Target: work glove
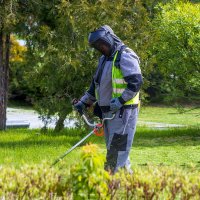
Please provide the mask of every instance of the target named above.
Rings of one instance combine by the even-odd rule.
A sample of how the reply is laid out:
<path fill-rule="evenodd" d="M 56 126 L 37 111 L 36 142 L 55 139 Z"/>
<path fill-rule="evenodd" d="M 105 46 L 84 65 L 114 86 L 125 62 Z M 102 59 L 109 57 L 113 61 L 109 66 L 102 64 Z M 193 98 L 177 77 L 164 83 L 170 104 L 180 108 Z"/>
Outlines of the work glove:
<path fill-rule="evenodd" d="M 121 105 L 121 101 L 120 103 L 119 98 L 113 98 L 112 100 L 111 98 L 110 105 L 110 110 L 114 112 L 118 111 L 123 105 L 122 103 Z"/>
<path fill-rule="evenodd" d="M 78 102 L 74 104 L 74 108 L 81 114 L 83 113 L 83 111 L 86 107 L 86 106 L 83 102 L 79 100 Z"/>

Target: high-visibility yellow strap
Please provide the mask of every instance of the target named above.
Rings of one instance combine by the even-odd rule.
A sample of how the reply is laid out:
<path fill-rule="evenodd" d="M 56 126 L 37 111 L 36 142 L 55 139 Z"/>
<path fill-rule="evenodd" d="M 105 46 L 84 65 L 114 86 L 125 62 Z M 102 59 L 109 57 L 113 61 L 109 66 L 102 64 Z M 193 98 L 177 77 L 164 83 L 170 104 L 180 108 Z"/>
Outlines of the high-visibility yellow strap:
<path fill-rule="evenodd" d="M 120 69 L 115 66 L 115 61 L 117 57 L 118 53 L 118 50 L 115 54 L 112 65 L 112 85 L 113 89 L 112 96 L 114 98 L 120 97 L 125 89 L 126 89 L 127 85 L 127 84 L 124 79 L 123 76 L 123 75 Z M 139 91 L 136 96 L 124 104 L 126 105 L 139 104 Z"/>
<path fill-rule="evenodd" d="M 126 105 L 139 104 L 140 102 L 139 97 L 139 93 L 138 91 L 137 95 L 127 102 L 124 104 Z"/>

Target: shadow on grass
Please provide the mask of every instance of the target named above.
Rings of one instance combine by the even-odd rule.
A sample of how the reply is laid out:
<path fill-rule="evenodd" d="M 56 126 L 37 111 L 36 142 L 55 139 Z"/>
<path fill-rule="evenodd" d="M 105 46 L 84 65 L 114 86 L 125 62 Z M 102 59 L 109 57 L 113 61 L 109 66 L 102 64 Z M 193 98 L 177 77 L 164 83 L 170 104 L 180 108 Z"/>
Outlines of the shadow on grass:
<path fill-rule="evenodd" d="M 171 128 L 163 130 L 159 130 L 146 128 L 138 128 L 137 132 L 136 133 L 135 138 L 140 139 L 154 139 L 159 137 L 166 138 L 170 138 L 186 136 L 191 137 L 200 137 L 200 127 L 198 128 Z"/>
<path fill-rule="evenodd" d="M 36 132 L 32 131 L 30 134 L 27 130 L 25 133 L 20 133 L 20 131 L 14 134 L 10 134 L 9 139 L 3 139 L 3 134 L 0 136 L 2 139 L 0 142 L 0 148 L 36 148 L 40 147 L 47 146 L 54 148 L 59 148 L 59 146 L 66 146 L 67 149 L 74 145 L 87 135 L 91 130 L 70 129 L 66 129 L 59 133 L 56 133 L 52 131 L 48 131 L 46 134 L 42 134 L 36 135 Z M 133 146 L 138 147 L 146 147 L 169 146 L 173 146 L 177 145 L 182 146 L 195 146 L 200 145 L 200 128 L 187 128 L 181 129 L 183 128 L 163 130 L 158 130 L 143 128 L 138 128 L 135 137 L 134 141 Z M 92 143 L 101 144 L 105 145 L 104 137 L 98 137 L 93 135 L 80 145 L 81 146 L 85 144 L 90 142 Z M 24 135 L 23 137 L 18 139 L 18 134 Z M 15 137 L 14 141 L 12 141 L 12 137 Z"/>
<path fill-rule="evenodd" d="M 200 145 L 200 129 L 198 128 L 181 128 L 162 130 L 157 130 L 151 129 L 139 128 L 135 136 L 134 143 L 133 145 L 137 147 L 148 147 L 167 146 L 195 146 Z"/>
<path fill-rule="evenodd" d="M 81 130 L 75 129 L 66 129 L 61 132 L 57 133 L 53 132 L 52 130 L 48 130 L 45 134 L 40 132 L 40 130 L 21 130 L 18 129 L 14 130 L 10 130 L 4 133 L 0 133 L 0 139 L 1 137 L 0 144 L 0 149 L 9 148 L 31 148 L 46 147 L 48 146 L 54 148 L 59 148 L 59 146 L 66 146 L 66 148 L 69 148 L 74 145 L 78 142 L 84 137 L 88 134 Z M 90 140 L 87 140 L 82 144 L 80 146 L 85 144 Z"/>
<path fill-rule="evenodd" d="M 46 146 L 54 148 L 59 148 L 59 146 L 66 146 L 66 148 L 69 148 L 73 146 L 80 141 L 81 137 L 80 139 L 69 140 L 57 141 L 45 141 L 47 140 L 33 141 L 26 140 L 20 141 L 2 142 L 0 142 L 0 149 L 9 148 L 14 148 L 12 149 L 19 148 L 30 148 L 46 147 Z M 82 146 L 89 142 L 89 140 L 87 140 L 80 145 L 78 146 Z"/>

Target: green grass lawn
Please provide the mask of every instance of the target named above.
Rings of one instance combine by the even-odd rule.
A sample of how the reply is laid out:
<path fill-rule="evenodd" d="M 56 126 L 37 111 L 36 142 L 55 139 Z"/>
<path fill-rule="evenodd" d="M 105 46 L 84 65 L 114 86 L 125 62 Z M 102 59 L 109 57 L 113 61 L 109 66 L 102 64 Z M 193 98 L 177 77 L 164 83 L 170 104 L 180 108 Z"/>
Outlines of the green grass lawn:
<path fill-rule="evenodd" d="M 180 115 L 177 109 L 172 107 L 165 107 L 147 106 L 142 106 L 140 110 L 139 119 L 140 121 L 153 122 L 159 122 L 168 123 L 185 125 L 194 126 L 200 126 L 200 108 L 198 109 L 192 110 L 192 108 L 187 108 L 185 109 L 189 112 L 186 112 Z"/>
<path fill-rule="evenodd" d="M 157 165 L 165 165 L 190 166 L 192 163 L 198 167 L 200 166 L 200 127 L 199 129 L 200 122 L 198 113 L 200 113 L 200 108 L 180 115 L 175 108 L 163 107 L 145 107 L 143 106 L 140 111 L 139 121 L 172 123 L 188 125 L 187 127 L 179 129 L 175 129 L 157 130 L 138 126 L 134 141 L 132 150 L 130 155 L 133 165 L 139 165 L 144 166 L 149 163 Z M 31 163 L 29 164 L 40 163 L 45 160 L 50 164 L 57 158 L 86 135 L 90 131 L 83 131 L 76 129 L 66 129 L 58 134 L 51 131 L 45 134 L 40 132 L 40 130 L 11 129 L 4 132 L 0 132 L 0 164 L 8 166 L 13 165 L 17 167 L 25 163 Z M 64 159 L 64 163 L 71 164 L 79 161 L 80 153 L 80 146 Z M 96 136 L 93 136 L 86 141 L 89 142 L 96 143 L 100 148 L 100 153 L 106 154 L 104 139 Z"/>
<path fill-rule="evenodd" d="M 133 163 L 140 165 L 145 165 L 148 163 L 154 164 L 169 165 L 188 166 L 194 164 L 200 168 L 200 129 L 180 129 L 164 130 L 160 131 L 139 129 L 135 138 L 135 139 L 132 151 L 131 156 Z"/>
<path fill-rule="evenodd" d="M 148 163 L 159 165 L 171 165 L 187 167 L 193 164 L 200 168 L 200 129 L 196 128 L 180 129 L 157 130 L 139 127 L 135 136 L 134 143 L 131 153 L 132 164 L 137 165 L 144 166 Z M 46 161 L 50 164 L 59 156 L 83 137 L 87 133 L 76 130 L 68 130 L 66 129 L 62 132 L 58 134 L 50 132 L 46 134 L 40 134 L 40 130 L 20 130 L 13 129 L 0 133 L 0 164 L 8 166 L 13 165 L 17 167 L 25 163 L 33 164 L 36 163 L 41 163 L 42 161 Z M 78 162 L 80 154 L 80 147 L 65 157 L 64 162 L 68 164 L 72 164 Z M 104 139 L 94 135 L 86 141 L 89 142 L 96 143 L 100 148 L 100 153 L 106 153 Z"/>
<path fill-rule="evenodd" d="M 35 130 L 15 129 L 11 129 L 4 132 L 0 132 L 0 162 L 6 165 L 10 165 L 19 166 L 26 163 L 30 164 L 39 163 L 43 161 L 46 161 L 50 163 L 57 157 L 64 152 L 73 145 L 80 139 L 82 135 L 81 135 L 80 131 L 72 130 L 66 130 L 59 134 L 54 135 L 51 131 L 46 134 L 40 133 L 40 130 Z M 78 157 L 78 151 L 75 151 L 70 155 L 71 159 L 67 159 L 69 164 L 73 161 L 77 153 Z"/>

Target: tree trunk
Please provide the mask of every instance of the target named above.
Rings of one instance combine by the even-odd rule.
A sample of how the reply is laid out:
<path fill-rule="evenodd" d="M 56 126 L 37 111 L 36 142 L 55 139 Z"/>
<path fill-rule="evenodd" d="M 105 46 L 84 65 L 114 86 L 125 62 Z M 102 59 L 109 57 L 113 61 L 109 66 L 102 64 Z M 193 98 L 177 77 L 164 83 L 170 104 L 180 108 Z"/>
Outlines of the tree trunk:
<path fill-rule="evenodd" d="M 5 47 L 5 98 L 4 96 L 5 100 L 5 119 L 7 119 L 6 114 L 8 99 L 8 93 L 9 77 L 9 65 L 10 61 L 9 63 L 10 53 L 10 33 L 8 33 L 6 34 Z"/>
<path fill-rule="evenodd" d="M 67 114 L 65 113 L 64 115 L 63 113 L 59 115 L 59 118 L 56 124 L 54 131 L 57 132 L 61 131 L 64 127 L 64 121 L 66 118 Z"/>
<path fill-rule="evenodd" d="M 4 52 L 3 51 L 4 47 L 3 42 L 3 31 L 1 27 L 0 34 L 0 130 L 5 130 L 6 126 L 6 122 L 5 107 L 5 78 L 4 79 L 5 75 L 4 64 L 3 59 L 4 61 L 3 56 Z"/>
<path fill-rule="evenodd" d="M 10 44 L 10 34 L 6 34 L 5 39 L 4 41 L 4 38 L 3 29 L 1 26 L 0 35 L 0 130 L 5 130 L 6 128 L 6 113 L 8 94 L 8 86 L 9 68 L 9 62 Z M 5 53 L 4 51 L 5 48 Z"/>

